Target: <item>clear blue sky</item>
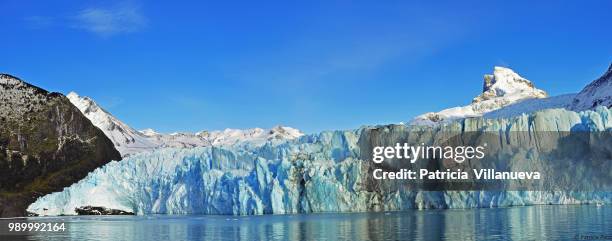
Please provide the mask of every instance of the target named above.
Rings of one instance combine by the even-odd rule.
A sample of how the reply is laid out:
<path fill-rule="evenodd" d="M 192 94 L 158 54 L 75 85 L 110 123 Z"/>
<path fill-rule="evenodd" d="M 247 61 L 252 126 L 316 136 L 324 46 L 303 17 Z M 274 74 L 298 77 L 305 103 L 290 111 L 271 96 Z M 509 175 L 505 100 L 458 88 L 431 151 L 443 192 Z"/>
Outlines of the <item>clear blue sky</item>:
<path fill-rule="evenodd" d="M 67 93 L 72 90 L 93 98 L 116 116 L 137 129 L 150 127 L 164 132 L 208 130 L 230 128 L 271 127 L 278 124 L 292 126 L 310 133 L 322 130 L 355 128 L 365 124 L 379 124 L 406 121 L 418 114 L 468 103 L 481 90 L 482 75 L 491 72 L 494 65 L 509 66 L 552 95 L 576 92 L 604 72 L 612 60 L 612 1 L 453 1 L 433 5 L 425 2 L 391 1 L 209 1 L 50 1 L 5 0 L 0 3 L 1 49 L 0 72 L 9 73 L 49 90 Z"/>

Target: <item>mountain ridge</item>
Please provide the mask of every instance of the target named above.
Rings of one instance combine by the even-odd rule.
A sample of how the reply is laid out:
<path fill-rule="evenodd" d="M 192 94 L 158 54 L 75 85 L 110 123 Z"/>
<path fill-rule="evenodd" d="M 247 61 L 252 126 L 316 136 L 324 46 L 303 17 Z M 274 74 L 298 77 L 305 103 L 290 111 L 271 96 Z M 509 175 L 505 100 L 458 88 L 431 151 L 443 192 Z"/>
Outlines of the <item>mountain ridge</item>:
<path fill-rule="evenodd" d="M 93 99 L 85 96 L 80 96 L 75 92 L 70 92 L 67 96 L 74 105 L 112 140 L 115 146 L 121 153 L 123 157 L 160 148 L 172 147 L 185 148 L 208 146 L 247 144 L 262 145 L 269 141 L 276 142 L 298 138 L 304 134 L 297 129 L 283 126 L 278 126 L 268 129 L 257 128 L 247 129 L 230 129 L 210 131 L 200 131 L 195 133 L 179 132 L 168 134 L 160 133 L 150 128 L 140 131 L 135 130 L 98 105 Z"/>

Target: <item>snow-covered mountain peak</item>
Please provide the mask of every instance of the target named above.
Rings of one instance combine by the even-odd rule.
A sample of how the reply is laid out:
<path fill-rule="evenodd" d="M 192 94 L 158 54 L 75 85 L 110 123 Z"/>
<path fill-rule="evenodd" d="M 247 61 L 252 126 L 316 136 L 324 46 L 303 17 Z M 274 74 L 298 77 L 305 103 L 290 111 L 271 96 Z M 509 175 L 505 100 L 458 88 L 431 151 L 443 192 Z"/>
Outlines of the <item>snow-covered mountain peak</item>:
<path fill-rule="evenodd" d="M 191 133 L 177 132 L 169 134 L 165 134 L 159 133 L 152 129 L 148 129 L 137 131 L 119 120 L 103 109 L 90 98 L 80 96 L 74 92 L 70 92 L 67 96 L 73 105 L 75 105 L 93 124 L 104 132 L 113 142 L 116 148 L 124 157 L 135 153 L 168 147 L 187 148 L 203 146 L 212 146 L 233 145 L 245 143 L 257 145 L 262 145 L 269 141 L 282 141 L 294 139 L 304 134 L 300 131 L 290 127 L 277 126 L 270 129 L 255 128 L 251 129 L 227 129 L 220 131 L 202 131 L 195 133 Z"/>
<path fill-rule="evenodd" d="M 543 98 L 547 97 L 547 93 L 544 91 L 536 88 L 532 82 L 521 76 L 511 69 L 503 67 L 495 66 L 493 74 L 484 74 L 483 93 L 473 99 L 472 103 L 476 103 L 496 98 L 507 98 L 514 95 L 518 98 L 528 97 L 539 98 Z"/>
<path fill-rule="evenodd" d="M 536 88 L 532 82 L 521 76 L 510 68 L 495 66 L 492 74 L 484 75 L 483 92 L 479 95 L 475 97 L 469 105 L 446 109 L 439 112 L 431 112 L 420 115 L 413 119 L 409 124 L 414 125 L 433 125 L 437 123 L 445 122 L 468 117 L 482 116 L 484 114 L 523 100 L 538 98 L 546 98 L 548 94 L 544 91 Z"/>
<path fill-rule="evenodd" d="M 80 96 L 75 92 L 70 92 L 67 96 L 71 103 L 77 107 L 90 121 L 99 128 L 103 130 L 114 130 L 120 128 L 124 128 L 128 129 L 130 127 L 117 119 L 108 112 L 100 107 L 98 104 L 88 97 L 84 97 Z"/>
<path fill-rule="evenodd" d="M 594 81 L 588 85 L 580 92 L 576 96 L 572 102 L 570 108 L 577 111 L 580 110 L 593 109 L 600 106 L 612 107 L 612 63 L 607 71 L 599 78 Z"/>
<path fill-rule="evenodd" d="M 104 110 L 97 105 L 93 100 L 88 97 L 84 96 L 79 96 L 76 92 L 72 91 L 65 96 L 71 101 L 71 103 L 81 110 L 83 113 L 87 112 L 92 113 L 99 112 L 103 112 L 107 114 L 105 115 L 109 115 L 109 113 Z M 103 118 L 106 119 L 108 118 Z"/>
<path fill-rule="evenodd" d="M 70 92 L 67 96 L 71 103 L 77 107 L 95 126 L 102 130 L 105 134 L 113 143 L 118 151 L 124 156 L 152 148 L 157 144 L 149 140 L 146 136 L 130 127 L 126 124 L 119 120 L 102 108 L 94 101 L 88 97 L 79 96 L 76 92 Z"/>

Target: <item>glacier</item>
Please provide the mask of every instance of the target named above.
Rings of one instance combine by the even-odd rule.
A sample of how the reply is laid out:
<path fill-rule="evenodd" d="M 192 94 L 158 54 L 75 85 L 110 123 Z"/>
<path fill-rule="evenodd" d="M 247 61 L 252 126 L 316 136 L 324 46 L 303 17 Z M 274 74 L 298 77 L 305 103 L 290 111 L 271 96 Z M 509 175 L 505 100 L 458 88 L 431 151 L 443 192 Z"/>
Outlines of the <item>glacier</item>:
<path fill-rule="evenodd" d="M 85 178 L 62 191 L 43 196 L 28 207 L 28 211 L 41 215 L 74 215 L 76 207 L 91 205 L 133 212 L 137 214 L 208 214 L 241 215 L 303 213 L 316 212 L 351 212 L 443 208 L 468 208 L 547 204 L 612 204 L 612 192 L 608 190 L 592 191 L 551 191 L 499 190 L 435 191 L 394 188 L 394 182 L 374 182 L 369 172 L 372 162 L 368 159 L 371 145 L 378 143 L 391 143 L 410 140 L 417 142 L 434 139 L 446 131 L 466 132 L 526 133 L 516 138 L 498 140 L 506 148 L 516 142 L 532 142 L 539 148 L 545 148 L 546 143 L 538 143 L 536 132 L 612 132 L 612 110 L 602 106 L 596 109 L 577 112 L 564 109 L 550 109 L 504 118 L 468 118 L 432 127 L 405 125 L 366 126 L 355 130 L 329 131 L 304 136 L 284 142 L 269 142 L 263 145 L 235 145 L 186 148 L 163 148 L 151 152 L 135 154 L 96 169 Z M 592 175 L 597 175 L 610 182 L 612 175 L 610 156 L 611 150 L 604 143 L 603 150 L 608 152 L 597 173 L 575 166 L 571 174 L 566 170 L 567 179 L 553 180 L 559 186 L 572 185 L 568 180 L 581 181 Z M 534 157 L 532 152 L 511 151 L 515 156 L 510 163 L 494 163 L 511 168 L 541 168 L 552 162 L 543 157 Z"/>

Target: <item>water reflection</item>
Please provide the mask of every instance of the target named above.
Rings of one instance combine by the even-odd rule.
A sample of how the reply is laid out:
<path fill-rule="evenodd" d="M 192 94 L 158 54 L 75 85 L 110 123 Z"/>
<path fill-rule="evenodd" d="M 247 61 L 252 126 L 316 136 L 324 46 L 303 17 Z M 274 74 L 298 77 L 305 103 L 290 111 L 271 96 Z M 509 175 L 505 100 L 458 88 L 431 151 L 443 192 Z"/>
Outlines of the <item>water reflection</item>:
<path fill-rule="evenodd" d="M 161 240 L 351 240 L 479 240 L 487 239 L 516 240 L 565 240 L 572 240 L 578 235 L 612 235 L 612 209 L 608 207 L 584 206 L 542 206 L 484 209 L 410 211 L 402 212 L 337 214 L 275 215 L 240 217 L 222 216 L 164 216 L 112 217 L 78 217 L 30 218 L 29 222 L 65 222 L 69 229 L 63 233 L 32 234 L 26 237 L 12 236 L 10 240 L 92 240 L 140 240 L 144 241 Z"/>

